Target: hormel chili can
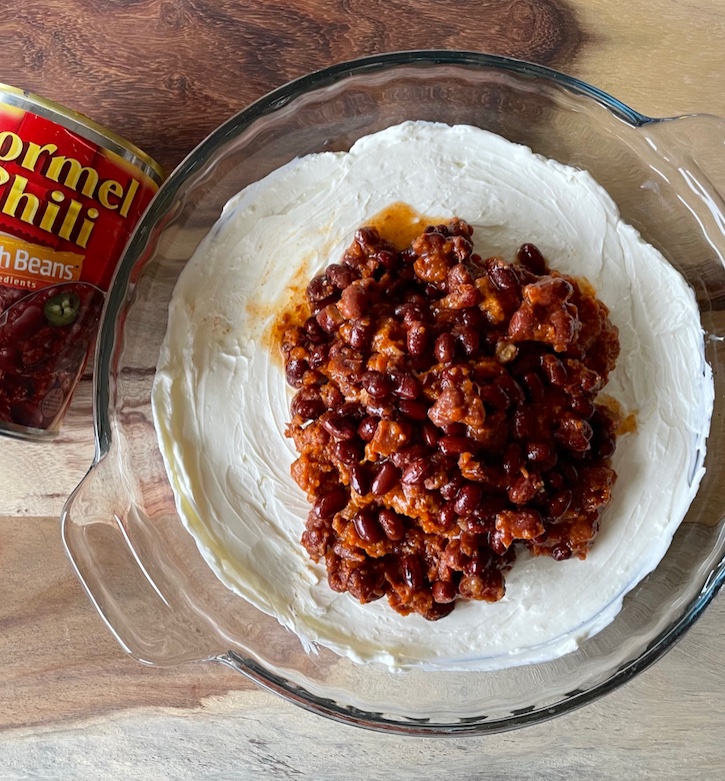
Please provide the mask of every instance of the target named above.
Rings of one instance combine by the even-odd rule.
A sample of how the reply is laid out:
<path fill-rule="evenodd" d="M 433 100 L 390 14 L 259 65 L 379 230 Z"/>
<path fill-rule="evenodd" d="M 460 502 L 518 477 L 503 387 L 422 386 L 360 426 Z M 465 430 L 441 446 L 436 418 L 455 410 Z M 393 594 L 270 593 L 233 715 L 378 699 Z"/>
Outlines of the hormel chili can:
<path fill-rule="evenodd" d="M 31 94 L 0 84 L 0 433 L 26 439 L 42 439 L 56 435 L 93 343 L 106 291 L 129 236 L 164 177 L 159 166 L 137 148 L 83 116 Z"/>

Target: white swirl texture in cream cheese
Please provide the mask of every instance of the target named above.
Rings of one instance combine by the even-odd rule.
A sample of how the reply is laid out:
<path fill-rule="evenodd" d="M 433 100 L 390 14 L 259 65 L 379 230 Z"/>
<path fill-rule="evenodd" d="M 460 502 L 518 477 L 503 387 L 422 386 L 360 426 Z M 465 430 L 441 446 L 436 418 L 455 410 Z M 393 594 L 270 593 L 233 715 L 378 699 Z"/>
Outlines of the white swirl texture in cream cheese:
<path fill-rule="evenodd" d="M 170 304 L 168 326 L 153 388 L 153 411 L 159 441 L 180 516 L 212 570 L 224 584 L 297 634 L 306 648 L 318 643 L 359 662 L 377 661 L 392 667 L 489 670 L 552 659 L 571 651 L 614 619 L 625 595 L 662 559 L 699 486 L 713 401 L 712 374 L 704 358 L 703 337 L 695 297 L 678 272 L 630 226 L 623 223 L 611 198 L 587 173 L 541 157 L 494 134 L 473 127 L 409 121 L 357 141 L 348 153 L 321 153 L 294 160 L 233 197 L 180 276 Z M 588 559 L 561 561 L 521 554 L 507 578 L 505 597 L 499 603 L 461 602 L 450 616 L 436 622 L 395 613 L 384 600 L 365 605 L 328 587 L 324 566 L 313 563 L 299 541 L 310 506 L 288 471 L 297 453 L 284 434 L 292 391 L 286 384 L 282 362 L 265 341 L 277 308 L 288 303 L 290 289 L 339 259 L 359 226 L 394 202 L 404 202 L 423 215 L 461 218 L 473 225 L 476 252 L 512 259 L 519 244 L 533 241 L 558 271 L 589 279 L 620 332 L 621 354 L 605 391 L 638 416 L 636 431 L 620 439 L 612 464 L 620 476 Z"/>

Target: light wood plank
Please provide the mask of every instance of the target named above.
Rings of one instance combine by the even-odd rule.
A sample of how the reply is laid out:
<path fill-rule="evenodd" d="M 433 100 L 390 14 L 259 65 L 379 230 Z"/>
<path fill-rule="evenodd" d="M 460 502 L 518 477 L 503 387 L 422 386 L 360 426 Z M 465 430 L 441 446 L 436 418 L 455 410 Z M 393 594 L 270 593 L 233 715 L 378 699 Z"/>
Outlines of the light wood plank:
<path fill-rule="evenodd" d="M 242 677 L 218 665 L 192 665 L 166 670 L 143 667 L 124 655 L 84 595 L 62 550 L 58 519 L 64 500 L 84 474 L 93 457 L 90 373 L 77 392 L 60 439 L 44 444 L 0 441 L 0 779 L 190 779 L 207 778 L 424 779 L 592 780 L 687 779 L 710 781 L 725 777 L 725 675 L 725 600 L 720 596 L 684 640 L 654 667 L 613 694 L 576 713 L 526 730 L 485 738 L 446 740 L 394 738 L 341 726 L 306 713 L 252 686 Z M 311 0 L 196 3 L 171 0 L 117 3 L 81 0 L 25 0 L 0 25 L 3 54 L 1 78 L 77 108 L 134 140 L 170 168 L 217 123 L 285 80 L 342 59 L 383 50 L 420 47 L 469 48 L 517 56 L 554 66 L 603 88 L 641 112 L 660 117 L 690 111 L 725 114 L 725 3 L 721 0 L 569 0 L 458 0 L 379 3 Z"/>

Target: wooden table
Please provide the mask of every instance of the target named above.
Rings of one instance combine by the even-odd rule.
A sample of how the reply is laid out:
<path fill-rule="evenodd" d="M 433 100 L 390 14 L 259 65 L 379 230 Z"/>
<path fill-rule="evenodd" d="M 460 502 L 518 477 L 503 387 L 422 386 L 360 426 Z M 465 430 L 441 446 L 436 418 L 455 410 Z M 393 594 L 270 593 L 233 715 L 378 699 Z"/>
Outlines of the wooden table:
<path fill-rule="evenodd" d="M 451 779 L 717 779 L 725 777 L 725 600 L 719 597 L 685 639 L 652 669 L 592 706 L 549 723 L 500 736 L 460 739 L 404 739 L 356 730 L 310 715 L 254 687 L 242 677 L 216 664 L 162 670 L 143 667 L 123 655 L 87 600 L 62 551 L 58 518 L 63 502 L 91 462 L 93 451 L 89 373 L 80 385 L 61 438 L 47 445 L 0 441 L 0 779 L 197 779 L 202 778 Z M 700 111 L 725 115 L 725 2 L 721 0 L 333 0 L 125 0 L 25 0 L 4 13 L 0 22 L 0 80 L 29 89 L 86 113 L 137 143 L 169 169 L 217 124 L 268 90 L 310 70 L 358 55 L 405 48 L 466 48 L 516 56 L 551 65 L 603 88 L 651 116 Z"/>

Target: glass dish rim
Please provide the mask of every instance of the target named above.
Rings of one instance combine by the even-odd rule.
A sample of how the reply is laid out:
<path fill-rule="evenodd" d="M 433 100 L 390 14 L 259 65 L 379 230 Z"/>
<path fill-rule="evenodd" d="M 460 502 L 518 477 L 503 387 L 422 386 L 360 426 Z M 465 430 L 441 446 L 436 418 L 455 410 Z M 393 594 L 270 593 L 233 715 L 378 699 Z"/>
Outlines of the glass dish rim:
<path fill-rule="evenodd" d="M 634 129 L 674 118 L 655 118 L 639 113 L 601 89 L 551 68 L 519 59 L 471 51 L 443 50 L 412 50 L 386 53 L 357 58 L 309 73 L 269 92 L 219 125 L 188 154 L 164 182 L 139 222 L 127 245 L 111 284 L 102 316 L 96 348 L 93 390 L 95 455 L 86 478 L 110 450 L 112 429 L 109 408 L 111 393 L 111 371 L 118 338 L 118 315 L 126 299 L 132 269 L 143 253 L 152 230 L 168 211 L 182 185 L 188 177 L 204 167 L 225 139 L 247 128 L 257 119 L 282 108 L 305 93 L 334 84 L 349 76 L 377 72 L 391 67 L 411 65 L 459 65 L 510 72 L 519 76 L 543 79 L 576 95 L 591 98 Z M 663 629 L 638 658 L 622 666 L 608 678 L 585 691 L 573 691 L 555 705 L 534 707 L 526 712 L 473 723 L 424 723 L 419 720 L 402 721 L 340 705 L 331 699 L 320 697 L 269 671 L 256 662 L 231 651 L 214 658 L 237 670 L 262 687 L 310 711 L 343 723 L 380 731 L 411 735 L 481 735 L 501 732 L 544 721 L 583 706 L 614 690 L 653 664 L 681 638 L 715 597 L 725 582 L 725 563 L 724 559 L 711 571 L 707 583 L 675 622 Z M 60 519 L 65 523 L 79 485 L 66 502 Z M 75 571 L 95 606 L 95 599 L 67 550 Z M 102 617 L 114 635 L 113 627 Z"/>

